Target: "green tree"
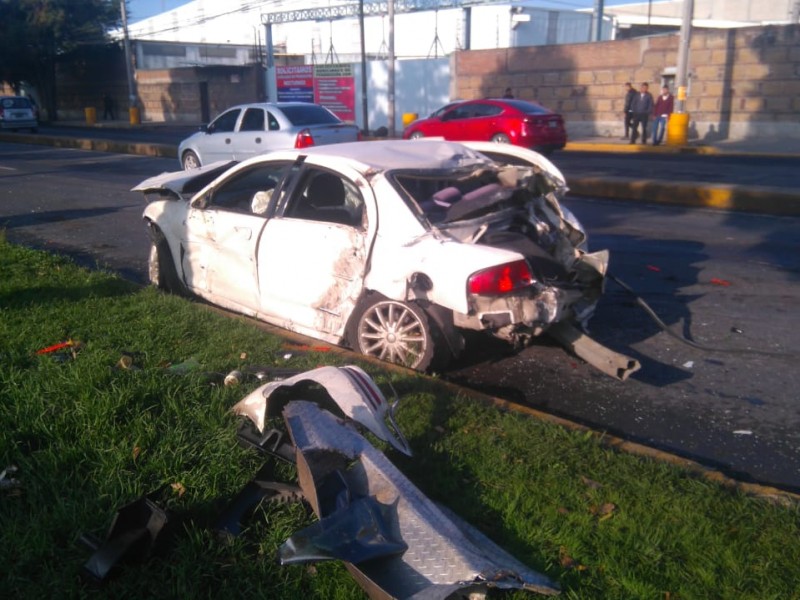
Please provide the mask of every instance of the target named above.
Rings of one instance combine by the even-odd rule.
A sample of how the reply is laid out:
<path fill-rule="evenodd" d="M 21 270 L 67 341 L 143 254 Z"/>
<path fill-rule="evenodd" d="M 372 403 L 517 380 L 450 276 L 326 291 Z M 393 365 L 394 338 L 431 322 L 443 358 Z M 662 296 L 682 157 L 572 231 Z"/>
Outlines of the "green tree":
<path fill-rule="evenodd" d="M 0 79 L 8 83 L 18 91 L 22 82 L 30 83 L 37 91 L 50 119 L 56 120 L 56 65 L 61 58 L 78 49 L 88 46 L 109 43 L 108 31 L 120 26 L 120 0 L 0 0 Z"/>

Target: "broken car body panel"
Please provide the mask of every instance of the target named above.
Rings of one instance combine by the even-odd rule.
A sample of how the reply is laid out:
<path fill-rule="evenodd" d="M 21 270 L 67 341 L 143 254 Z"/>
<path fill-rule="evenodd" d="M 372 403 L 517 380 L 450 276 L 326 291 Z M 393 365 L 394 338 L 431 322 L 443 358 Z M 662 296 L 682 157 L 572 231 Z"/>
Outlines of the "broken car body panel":
<path fill-rule="evenodd" d="M 266 419 L 280 416 L 282 409 L 286 402 L 286 396 L 279 398 L 274 393 L 280 389 L 286 390 L 298 384 L 312 382 L 322 386 L 331 400 L 336 403 L 343 414 L 365 427 L 380 439 L 391 444 L 394 448 L 407 455 L 411 455 L 410 447 L 394 419 L 394 407 L 388 403 L 380 389 L 362 369 L 352 364 L 344 367 L 325 366 L 284 379 L 267 383 L 254 390 L 233 407 L 234 413 L 246 416 L 252 420 L 260 431 L 264 429 Z"/>
<path fill-rule="evenodd" d="M 436 311 L 448 311 L 453 317 L 434 319 L 447 340 L 455 340 L 458 329 L 484 330 L 515 344 L 524 343 L 562 319 L 585 323 L 602 292 L 607 253 L 586 253 L 586 235 L 576 218 L 558 202 L 566 187 L 562 173 L 544 157 L 523 148 L 493 144 L 388 140 L 280 151 L 250 159 L 223 172 L 187 201 L 159 200 L 148 204 L 143 217 L 164 234 L 177 275 L 187 289 L 213 303 L 331 343 L 348 342 L 348 328 L 362 313 L 365 298 L 381 298 L 413 305 L 432 316 Z M 182 172 L 173 178 L 165 174 L 133 188 L 153 194 L 162 186 L 184 196 L 196 171 Z M 427 365 L 412 351 L 407 366 L 424 369 Z M 507 279 L 518 271 L 521 260 L 528 266 L 509 286 Z M 434 344 L 432 333 L 420 325 L 426 343 Z M 488 289 L 472 282 L 475 277 L 491 281 Z M 209 177 L 211 166 L 200 170 L 200 177 Z M 460 345 L 449 343 L 453 354 Z"/>
<path fill-rule="evenodd" d="M 447 598 L 456 591 L 486 592 L 489 588 L 522 589 L 548 595 L 559 593 L 558 586 L 546 577 L 526 567 L 451 512 L 436 505 L 417 488 L 381 453 L 352 428 L 315 404 L 297 400 L 287 404 L 283 410 L 284 419 L 297 451 L 298 476 L 301 489 L 321 522 L 340 532 L 336 539 L 326 533 L 331 529 L 324 527 L 309 532 L 282 547 L 281 552 L 288 562 L 298 562 L 306 555 L 309 561 L 324 558 L 351 559 L 347 567 L 372 598 Z M 363 522 L 343 522 L 358 500 L 371 497 L 376 503 Z M 360 528 L 373 532 L 376 545 L 359 548 L 354 544 Z M 383 524 L 379 528 L 373 524 L 376 520 Z"/>

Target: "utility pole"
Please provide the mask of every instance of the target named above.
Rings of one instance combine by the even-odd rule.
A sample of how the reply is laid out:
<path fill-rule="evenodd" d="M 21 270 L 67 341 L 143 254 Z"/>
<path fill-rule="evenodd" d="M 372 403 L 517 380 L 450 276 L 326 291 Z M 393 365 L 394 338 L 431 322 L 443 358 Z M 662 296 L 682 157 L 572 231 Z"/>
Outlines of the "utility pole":
<path fill-rule="evenodd" d="M 687 95 L 688 71 L 688 59 L 691 37 L 691 31 L 693 14 L 694 0 L 684 0 L 682 22 L 680 33 L 680 41 L 676 79 L 678 87 L 675 110 L 668 123 L 668 145 L 685 145 L 688 140 L 689 115 L 685 110 L 685 106 Z"/>
<path fill-rule="evenodd" d="M 678 89 L 676 112 L 680 113 L 685 112 L 685 102 L 687 93 L 688 75 L 688 57 L 690 45 L 693 13 L 694 0 L 684 0 L 683 7 L 682 23 L 680 33 L 680 41 L 676 79 L 677 79 Z"/>
<path fill-rule="evenodd" d="M 136 88 L 134 78 L 132 63 L 131 49 L 128 30 L 126 0 L 122 0 L 120 4 L 124 38 L 124 46 L 125 60 L 128 84 L 129 104 L 129 120 L 132 125 L 140 123 L 140 118 L 136 102 Z"/>
<path fill-rule="evenodd" d="M 369 132 L 368 117 L 368 107 L 367 90 L 368 92 L 367 79 L 368 75 L 367 70 L 367 65 L 365 45 L 364 3 L 364 0 L 359 0 L 359 22 L 361 42 L 361 51 L 362 91 L 361 89 L 362 97 L 363 131 L 366 136 Z"/>
<path fill-rule="evenodd" d="M 594 41 L 602 41 L 602 31 L 604 8 L 604 0 L 595 0 L 595 7 L 594 11 L 595 19 L 595 34 Z"/>
<path fill-rule="evenodd" d="M 389 122 L 389 137 L 394 138 L 396 134 L 395 117 L 395 55 L 394 32 L 394 0 L 388 0 L 388 8 L 389 34 L 388 48 L 389 52 L 388 61 L 388 107 L 387 114 Z"/>

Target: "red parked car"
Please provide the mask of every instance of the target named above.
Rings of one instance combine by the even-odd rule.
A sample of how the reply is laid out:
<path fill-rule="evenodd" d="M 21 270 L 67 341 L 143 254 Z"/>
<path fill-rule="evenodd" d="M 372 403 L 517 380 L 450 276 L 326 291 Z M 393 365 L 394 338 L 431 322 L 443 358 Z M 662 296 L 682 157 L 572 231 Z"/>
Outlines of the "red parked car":
<path fill-rule="evenodd" d="M 456 141 L 493 141 L 499 143 L 509 143 L 533 149 L 544 154 L 563 148 L 567 142 L 567 137 L 563 119 L 561 115 L 533 102 L 515 99 L 484 99 L 451 103 L 433 113 L 430 117 L 414 121 L 407 126 L 403 133 L 403 139 L 415 139 L 423 137 L 442 137 L 447 140 Z"/>

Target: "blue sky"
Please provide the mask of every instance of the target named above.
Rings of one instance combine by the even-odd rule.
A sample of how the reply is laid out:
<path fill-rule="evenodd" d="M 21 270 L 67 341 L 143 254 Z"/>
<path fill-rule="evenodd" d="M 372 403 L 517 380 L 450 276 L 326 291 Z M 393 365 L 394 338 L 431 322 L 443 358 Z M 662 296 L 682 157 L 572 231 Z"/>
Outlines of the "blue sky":
<path fill-rule="evenodd" d="M 189 0 L 128 0 L 129 14 L 129 21 L 133 23 L 149 17 L 178 7 L 189 2 Z M 226 4 L 225 0 L 220 0 L 220 4 Z"/>
<path fill-rule="evenodd" d="M 129 19 L 131 23 L 178 7 L 189 2 L 191 0 L 129 0 Z M 538 1 L 528 2 L 529 5 L 539 8 L 557 8 L 566 10 L 591 7 L 595 5 L 595 0 L 542 0 Z M 634 2 L 637 0 L 605 0 L 605 6 L 609 6 Z M 215 0 L 221 8 L 228 8 L 229 4 L 227 0 Z M 331 0 L 331 4 L 334 5 L 353 0 Z M 297 1 L 298 7 L 302 7 L 302 0 Z M 210 2 L 206 2 L 207 7 Z M 643 2 L 647 0 L 638 0 Z"/>

